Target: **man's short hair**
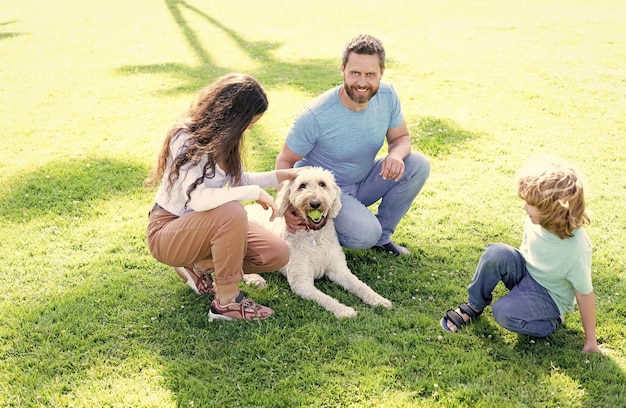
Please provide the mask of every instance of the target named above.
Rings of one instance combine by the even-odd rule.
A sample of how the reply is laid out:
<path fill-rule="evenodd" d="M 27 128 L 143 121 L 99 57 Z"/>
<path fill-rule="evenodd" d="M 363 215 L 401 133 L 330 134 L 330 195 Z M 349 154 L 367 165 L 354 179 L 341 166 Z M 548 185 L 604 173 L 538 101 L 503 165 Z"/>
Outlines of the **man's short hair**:
<path fill-rule="evenodd" d="M 342 67 L 345 67 L 348 61 L 350 53 L 355 52 L 353 53 L 364 55 L 378 55 L 380 68 L 383 69 L 385 66 L 385 57 L 386 55 L 384 47 L 381 41 L 373 36 L 366 34 L 362 34 L 352 38 L 346 45 L 342 57 Z"/>

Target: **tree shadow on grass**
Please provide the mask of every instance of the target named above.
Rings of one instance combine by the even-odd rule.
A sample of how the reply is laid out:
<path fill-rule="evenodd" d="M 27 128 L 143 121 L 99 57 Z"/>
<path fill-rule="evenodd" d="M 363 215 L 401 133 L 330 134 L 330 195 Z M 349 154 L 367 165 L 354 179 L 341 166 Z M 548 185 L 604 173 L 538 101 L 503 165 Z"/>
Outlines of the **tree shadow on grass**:
<path fill-rule="evenodd" d="M 577 383 L 584 392 L 580 405 L 587 407 L 613 407 L 616 401 L 626 401 L 626 388 L 622 385 L 626 384 L 626 374 L 618 364 L 611 358 L 610 354 L 585 354 L 581 352 L 584 341 L 584 333 L 578 329 L 569 329 L 566 324 L 547 339 L 537 339 L 527 336 L 519 335 L 513 350 L 519 356 L 532 358 L 534 364 L 543 370 L 548 382 L 552 377 L 558 377 L 552 386 L 559 391 L 559 376 L 567 377 Z M 538 347 L 541 343 L 544 347 Z"/>
<path fill-rule="evenodd" d="M 20 385 L 4 396 L 7 401 L 26 406 L 66 406 L 62 401 L 68 401 L 78 394 L 86 405 L 99 406 L 107 397 L 98 397 L 98 391 L 117 382 L 132 382 L 134 367 L 144 365 L 159 349 L 154 340 L 160 336 L 154 329 L 154 316 L 158 316 L 160 308 L 170 303 L 154 297 L 155 291 L 149 280 L 136 280 L 137 274 L 147 272 L 132 269 L 141 267 L 140 261 L 128 263 L 127 254 L 106 252 L 88 264 L 69 265 L 69 276 L 58 284 L 58 290 L 34 302 L 18 301 L 8 306 L 11 314 L 21 318 L 8 320 L 3 335 L 7 343 L 12 345 L 10 354 L 0 353 L 6 363 L 15 369 L 3 373 L 11 384 Z M 107 377 L 120 368 L 129 372 L 128 378 Z M 117 400 L 105 405 L 116 405 Z"/>
<path fill-rule="evenodd" d="M 450 154 L 461 145 L 473 141 L 482 135 L 462 129 L 459 125 L 450 120 L 436 117 L 423 117 L 416 124 L 411 126 L 410 130 L 412 134 L 412 145 L 429 157 L 446 156 Z"/>
<path fill-rule="evenodd" d="M 23 35 L 25 35 L 25 33 L 19 32 L 0 32 L 0 40 L 5 39 L 11 38 Z M 5 22 L 0 22 L 0 27 L 10 25 L 18 22 L 16 21 L 7 21 Z"/>
<path fill-rule="evenodd" d="M 169 93 L 193 93 L 217 77 L 227 73 L 240 70 L 234 67 L 219 66 L 214 59 L 197 34 L 183 15 L 183 10 L 194 13 L 212 26 L 220 30 L 227 36 L 245 53 L 260 64 L 259 68 L 246 73 L 255 76 L 264 86 L 285 85 L 298 89 L 311 95 L 317 95 L 339 81 L 338 70 L 339 57 L 336 61 L 320 59 L 307 59 L 295 64 L 282 62 L 274 58 L 272 51 L 280 47 L 280 43 L 261 41 L 249 41 L 242 35 L 198 8 L 182 0 L 166 0 L 165 2 L 174 20 L 179 27 L 187 43 L 194 53 L 199 63 L 196 67 L 175 62 L 149 65 L 136 65 L 124 66 L 119 69 L 120 74 L 131 75 L 141 73 L 148 73 L 169 74 L 183 81 L 182 85 L 166 92 Z"/>
<path fill-rule="evenodd" d="M 623 386 L 626 382 L 626 374 L 622 369 L 609 355 L 597 354 L 585 354 L 581 352 L 584 340 L 584 332 L 564 326 L 547 338 L 537 338 L 511 333 L 499 327 L 490 317 L 485 316 L 463 330 L 468 332 L 460 336 L 471 336 L 482 341 L 481 354 L 489 358 L 492 371 L 503 370 L 511 376 L 518 372 L 520 376 L 520 387 L 524 387 L 524 383 L 536 388 L 535 400 L 538 406 L 560 406 L 613 407 L 616 401 L 626 401 L 626 390 Z M 511 390 L 513 396 L 517 395 L 520 390 Z M 505 341 L 504 336 L 514 339 Z M 572 392 L 573 388 L 582 392 Z"/>
<path fill-rule="evenodd" d="M 349 327 L 335 327 L 335 317 L 322 310 L 307 311 L 307 320 L 303 322 L 301 308 L 276 307 L 282 315 L 289 313 L 294 319 L 263 322 L 208 322 L 206 315 L 211 298 L 197 296 L 167 268 L 156 266 L 149 268 L 139 258 L 107 250 L 88 264 L 72 266 L 72 275 L 82 277 L 79 283 L 72 277 L 59 284 L 59 291 L 35 302 L 21 302 L 11 305 L 11 313 L 21 316 L 16 326 L 8 327 L 3 333 L 13 347 L 6 355 L 5 363 L 15 368 L 6 377 L 10 383 L 21 385 L 5 397 L 10 401 L 27 405 L 60 406 L 73 398 L 98 405 L 134 405 L 121 394 L 125 389 L 136 397 L 143 395 L 138 387 L 159 385 L 159 390 L 172 390 L 177 406 L 218 406 L 268 406 L 268 401 L 278 401 L 277 406 L 289 406 L 293 398 L 310 398 L 292 395 L 292 388 L 279 385 L 284 381 L 306 381 L 315 373 L 317 360 L 310 356 L 315 353 L 327 361 L 348 346 Z M 249 290 L 253 297 L 271 306 L 272 289 L 261 291 Z M 164 381 L 147 380 L 145 374 L 160 366 Z M 321 329 L 331 338 L 325 341 L 323 349 L 318 348 L 316 337 Z M 281 302 L 296 302 L 296 295 L 289 294 Z M 304 371 L 308 372 L 303 379 L 298 378 Z M 332 381 L 329 377 L 317 381 Z M 138 274 L 147 278 L 137 280 Z M 137 378 L 141 385 L 133 384 Z"/>
<path fill-rule="evenodd" d="M 96 200 L 106 200 L 118 194 L 126 193 L 131 190 L 142 189 L 142 182 L 149 170 L 142 166 L 113 159 L 85 159 L 49 163 L 33 172 L 14 178 L 0 194 L 0 217 L 8 220 L 17 222 L 29 220 L 51 213 L 65 216 L 88 217 L 93 216 L 90 204 Z"/>

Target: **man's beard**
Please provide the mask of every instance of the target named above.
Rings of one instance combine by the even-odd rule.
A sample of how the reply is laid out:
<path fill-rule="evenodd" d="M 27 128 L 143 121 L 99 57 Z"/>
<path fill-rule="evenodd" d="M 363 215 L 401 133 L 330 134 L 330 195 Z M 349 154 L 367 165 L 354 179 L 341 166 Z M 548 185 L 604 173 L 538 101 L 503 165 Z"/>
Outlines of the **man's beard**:
<path fill-rule="evenodd" d="M 368 87 L 368 92 L 365 94 L 354 95 L 352 88 L 344 84 L 344 87 L 348 96 L 350 97 L 350 99 L 356 103 L 361 104 L 369 102 L 369 101 L 372 97 L 376 95 L 378 88 L 374 89 L 370 87 Z"/>

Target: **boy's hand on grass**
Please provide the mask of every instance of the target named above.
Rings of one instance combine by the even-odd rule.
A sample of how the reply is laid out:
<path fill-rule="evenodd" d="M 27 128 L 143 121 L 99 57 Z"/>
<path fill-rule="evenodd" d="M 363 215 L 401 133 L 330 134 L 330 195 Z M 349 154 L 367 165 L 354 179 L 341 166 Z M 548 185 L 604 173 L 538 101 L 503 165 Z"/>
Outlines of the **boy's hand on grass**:
<path fill-rule="evenodd" d="M 606 356 L 613 354 L 614 352 L 613 350 L 603 345 L 599 345 L 597 344 L 594 346 L 589 346 L 588 350 L 586 345 L 585 347 L 584 345 L 582 352 L 585 353 L 598 353 L 604 355 L 608 355 Z"/>
<path fill-rule="evenodd" d="M 603 351 L 596 342 L 588 344 L 586 342 L 582 350 L 583 353 L 603 353 Z"/>

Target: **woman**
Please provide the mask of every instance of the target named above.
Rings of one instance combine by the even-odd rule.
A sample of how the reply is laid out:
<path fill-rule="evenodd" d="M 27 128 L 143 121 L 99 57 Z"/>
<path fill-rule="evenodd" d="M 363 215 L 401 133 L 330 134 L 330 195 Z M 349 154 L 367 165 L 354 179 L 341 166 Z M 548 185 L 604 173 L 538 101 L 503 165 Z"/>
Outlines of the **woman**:
<path fill-rule="evenodd" d="M 209 313 L 209 320 L 266 319 L 274 312 L 271 308 L 257 304 L 246 296 L 237 286 L 244 274 L 276 271 L 288 262 L 289 248 L 279 237 L 257 225 L 249 223 L 241 201 L 255 200 L 267 209 L 272 208 L 271 219 L 275 216 L 276 206 L 273 199 L 262 187 L 276 186 L 298 174 L 295 169 L 256 173 L 245 172 L 242 165 L 243 136 L 245 131 L 252 128 L 268 108 L 267 96 L 259 82 L 251 76 L 240 74 L 230 74 L 217 79 L 201 91 L 183 119 L 168 132 L 151 178 L 153 184 L 161 183 L 154 199 L 156 203 L 150 213 L 147 231 L 149 250 L 156 260 L 174 267 L 183 280 L 198 294 L 215 294 Z M 214 282 L 210 276 L 214 272 Z"/>

